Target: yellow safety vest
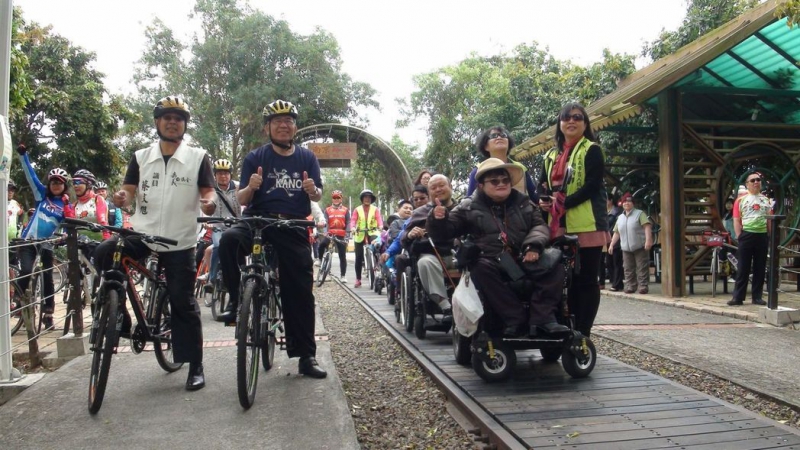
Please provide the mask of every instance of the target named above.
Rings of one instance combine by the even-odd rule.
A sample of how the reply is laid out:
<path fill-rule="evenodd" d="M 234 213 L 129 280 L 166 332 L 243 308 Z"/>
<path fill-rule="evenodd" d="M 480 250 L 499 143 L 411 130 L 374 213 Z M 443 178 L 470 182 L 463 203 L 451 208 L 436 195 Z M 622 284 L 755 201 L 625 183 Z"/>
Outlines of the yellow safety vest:
<path fill-rule="evenodd" d="M 574 194 L 578 189 L 584 185 L 586 173 L 585 160 L 586 154 L 591 146 L 595 143 L 583 137 L 572 150 L 569 156 L 568 167 L 573 167 L 573 176 L 567 185 L 566 194 L 568 196 Z M 592 200 L 590 199 L 585 201 L 576 207 L 570 209 L 566 215 L 566 233 L 573 233 L 597 231 L 596 221 L 592 207 Z M 553 166 L 558 157 L 558 148 L 553 148 L 544 156 L 544 165 L 548 180 L 548 185 L 552 187 L 552 182 L 550 178 Z"/>
<path fill-rule="evenodd" d="M 378 234 L 377 221 L 377 208 L 371 205 L 368 213 L 365 213 L 363 204 L 355 208 L 355 210 L 358 216 L 354 238 L 355 243 L 359 243 L 363 242 L 367 233 L 357 230 L 368 230 L 370 235 L 374 235 Z"/>

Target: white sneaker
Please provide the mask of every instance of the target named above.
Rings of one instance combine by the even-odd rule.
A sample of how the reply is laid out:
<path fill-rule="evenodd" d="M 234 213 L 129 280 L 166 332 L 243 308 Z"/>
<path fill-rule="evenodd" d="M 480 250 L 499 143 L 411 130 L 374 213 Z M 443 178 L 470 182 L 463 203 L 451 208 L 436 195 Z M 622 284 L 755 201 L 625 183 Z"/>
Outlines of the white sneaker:
<path fill-rule="evenodd" d="M 207 281 L 208 279 L 208 273 L 206 273 L 197 277 L 197 280 L 202 281 Z"/>
<path fill-rule="evenodd" d="M 320 261 L 317 259 L 315 259 L 313 264 L 314 266 L 318 266 L 320 265 Z"/>
<path fill-rule="evenodd" d="M 347 284 L 348 282 L 346 278 L 346 277 L 343 276 L 339 278 L 340 282 L 344 284 Z"/>

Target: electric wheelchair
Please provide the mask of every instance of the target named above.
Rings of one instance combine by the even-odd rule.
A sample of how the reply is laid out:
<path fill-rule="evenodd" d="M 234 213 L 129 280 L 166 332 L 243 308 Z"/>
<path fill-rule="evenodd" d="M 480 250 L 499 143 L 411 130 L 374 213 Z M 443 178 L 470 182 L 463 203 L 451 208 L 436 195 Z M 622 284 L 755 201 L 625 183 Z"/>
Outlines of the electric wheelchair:
<path fill-rule="evenodd" d="M 590 338 L 575 330 L 574 317 L 569 311 L 567 303 L 567 295 L 573 275 L 580 272 L 580 262 L 578 254 L 578 238 L 574 236 L 563 236 L 555 239 L 551 246 L 561 251 L 560 263 L 564 266 L 565 274 L 557 318 L 558 322 L 569 327 L 569 332 L 556 336 L 545 335 L 513 337 L 503 335 L 504 325 L 484 299 L 491 293 L 478 292 L 484 307 L 484 315 L 479 319 L 477 331 L 470 337 L 463 336 L 454 325 L 452 342 L 454 354 L 457 362 L 462 365 L 471 364 L 476 373 L 486 382 L 504 381 L 510 377 L 516 364 L 515 350 L 538 349 L 545 361 L 554 362 L 561 358 L 564 370 L 574 378 L 588 377 L 596 364 L 597 352 Z M 529 299 L 535 287 L 535 281 L 527 277 L 511 284 L 518 298 L 525 306 L 526 314 L 529 307 Z"/>

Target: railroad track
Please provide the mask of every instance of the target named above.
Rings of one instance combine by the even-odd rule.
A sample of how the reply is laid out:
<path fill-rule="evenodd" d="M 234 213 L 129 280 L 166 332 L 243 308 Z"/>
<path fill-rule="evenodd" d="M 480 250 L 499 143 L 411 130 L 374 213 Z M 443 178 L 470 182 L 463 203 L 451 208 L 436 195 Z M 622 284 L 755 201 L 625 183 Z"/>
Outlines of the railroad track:
<path fill-rule="evenodd" d="M 800 448 L 800 432 L 736 406 L 601 355 L 593 373 L 587 379 L 571 379 L 558 364 L 543 362 L 537 350 L 517 351 L 518 363 L 512 379 L 504 383 L 485 384 L 470 368 L 456 364 L 452 350 L 450 334 L 431 332 L 423 341 L 402 329 L 384 295 L 377 295 L 366 286 L 358 290 L 340 284 L 418 363 L 445 394 L 452 405 L 472 425 L 468 430 L 485 449 L 569 448 L 574 449 L 626 449 L 701 446 L 706 449 L 755 448 Z"/>

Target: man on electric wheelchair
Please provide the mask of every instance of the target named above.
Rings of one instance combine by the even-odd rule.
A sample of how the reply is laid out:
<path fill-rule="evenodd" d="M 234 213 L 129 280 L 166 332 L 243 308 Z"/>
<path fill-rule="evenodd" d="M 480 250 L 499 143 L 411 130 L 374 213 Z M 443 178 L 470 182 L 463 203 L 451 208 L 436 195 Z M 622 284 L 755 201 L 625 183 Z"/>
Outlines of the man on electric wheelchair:
<path fill-rule="evenodd" d="M 414 210 L 405 231 L 400 237 L 405 248 L 412 248 L 411 255 L 419 255 L 416 261 L 416 269 L 420 278 L 423 288 L 428 295 L 429 300 L 439 306 L 445 315 L 451 315 L 451 308 L 444 279 L 442 275 L 443 268 L 442 263 L 449 269 L 454 269 L 452 251 L 453 238 L 432 239 L 436 247 L 431 247 L 425 234 L 425 229 L 429 214 L 434 208 L 435 203 L 431 202 Z M 430 198 L 435 200 L 442 209 L 453 208 L 456 204 L 452 199 L 452 190 L 448 178 L 440 174 L 431 177 L 428 184 L 428 190 Z"/>
<path fill-rule="evenodd" d="M 535 270 L 546 272 L 546 276 L 538 276 L 525 292 L 530 294 L 527 318 L 524 304 L 518 299 L 517 293 L 530 277 L 522 267 L 526 265 L 536 266 L 546 263 L 539 260 L 549 240 L 549 229 L 543 219 L 540 210 L 524 195 L 512 188 L 523 176 L 522 170 L 514 164 L 506 164 L 495 158 L 490 158 L 479 164 L 476 176 L 478 188 L 471 197 L 463 199 L 459 205 L 450 210 L 435 200 L 436 206 L 431 208 L 426 225 L 427 232 L 434 241 L 447 241 L 459 236 L 470 235 L 478 253 L 468 263 L 471 276 L 492 312 L 502 320 L 504 325 L 503 334 L 512 337 L 533 336 L 559 337 L 570 331 L 568 327 L 557 322 L 556 315 L 559 307 L 565 274 L 564 268 L 560 261 L 547 261 L 548 267 L 539 267 Z"/>

